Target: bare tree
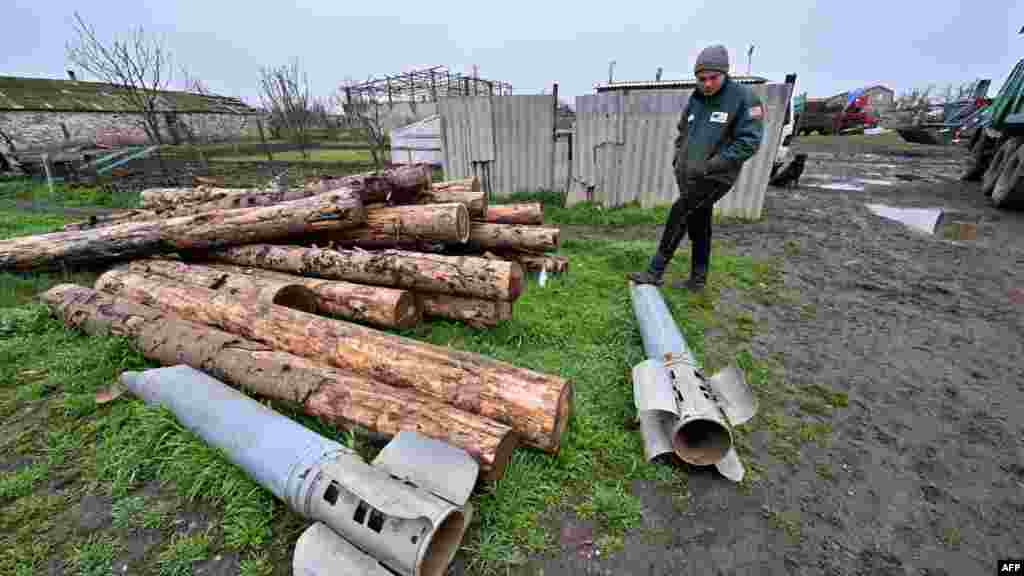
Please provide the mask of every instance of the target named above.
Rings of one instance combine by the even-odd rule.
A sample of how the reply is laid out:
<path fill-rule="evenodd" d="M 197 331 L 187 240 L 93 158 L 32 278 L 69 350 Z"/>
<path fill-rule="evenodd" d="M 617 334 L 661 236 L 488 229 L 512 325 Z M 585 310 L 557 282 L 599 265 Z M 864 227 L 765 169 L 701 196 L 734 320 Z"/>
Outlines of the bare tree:
<path fill-rule="evenodd" d="M 272 124 L 285 131 L 299 146 L 303 158 L 309 158 L 310 129 L 315 119 L 313 107 L 314 102 L 310 92 L 307 75 L 301 70 L 297 59 L 290 64 L 277 67 L 262 67 L 260 73 L 260 96 L 263 107 L 269 112 Z"/>
<path fill-rule="evenodd" d="M 381 93 L 375 87 L 364 87 L 358 90 L 353 90 L 351 81 L 347 81 L 335 97 L 335 101 L 341 105 L 347 117 L 355 119 L 371 152 L 375 167 L 381 169 L 387 156 L 388 142 L 387 135 L 383 122 L 386 119 L 382 109 L 385 105 L 385 94 Z"/>
<path fill-rule="evenodd" d="M 103 82 L 121 87 L 112 95 L 120 100 L 127 109 L 141 114 L 141 125 L 151 140 L 159 144 L 165 143 L 160 127 L 160 113 L 168 107 L 159 93 L 166 89 L 172 77 L 171 54 L 160 40 L 146 34 L 142 27 L 132 30 L 128 39 L 115 39 L 107 44 L 99 40 L 93 27 L 86 23 L 76 11 L 74 25 L 77 41 L 66 46 L 68 60 Z"/>

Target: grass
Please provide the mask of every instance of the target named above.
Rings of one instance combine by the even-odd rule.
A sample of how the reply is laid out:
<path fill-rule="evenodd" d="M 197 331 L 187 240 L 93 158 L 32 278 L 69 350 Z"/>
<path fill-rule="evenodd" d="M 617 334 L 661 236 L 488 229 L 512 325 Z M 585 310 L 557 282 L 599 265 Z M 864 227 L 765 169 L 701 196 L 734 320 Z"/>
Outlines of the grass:
<path fill-rule="evenodd" d="M 59 545 L 60 529 L 46 512 L 57 507 L 41 487 L 40 471 L 74 480 L 72 486 L 99 490 L 112 496 L 112 526 L 122 534 L 142 528 L 163 533 L 159 547 L 131 569 L 135 574 L 186 575 L 196 563 L 224 550 L 239 553 L 241 574 L 261 575 L 288 564 L 295 540 L 306 524 L 220 454 L 180 426 L 169 411 L 148 407 L 131 395 L 100 406 L 92 398 L 124 371 L 156 366 L 117 337 L 89 337 L 66 329 L 30 296 L 61 280 L 92 284 L 87 275 L 0 275 L 0 414 L 18 414 L 35 407 L 45 415 L 36 425 L 0 443 L 0 464 L 24 457 L 31 463 L 0 475 L 0 525 L 13 524 L 15 512 L 25 519 L 19 530 L 0 536 L 0 550 L 0 572 L 37 568 Z M 641 505 L 629 488 L 636 480 L 652 481 L 679 494 L 678 509 L 686 509 L 686 472 L 645 462 L 639 433 L 623 425 L 634 416 L 630 368 L 645 358 L 623 274 L 644 267 L 656 245 L 652 241 L 564 240 L 561 251 L 572 260 L 571 273 L 551 278 L 543 289 L 533 280 L 515 305 L 515 319 L 490 330 L 476 330 L 457 323 L 437 321 L 401 332 L 404 336 L 483 354 L 524 367 L 566 377 L 576 388 L 574 411 L 559 454 L 555 458 L 530 449 L 517 449 L 501 483 L 473 495 L 476 514 L 463 545 L 472 574 L 504 573 L 511 559 L 556 550 L 555 536 L 547 531 L 545 517 L 573 512 L 597 522 L 596 538 L 610 552 L 620 548 L 625 533 L 639 525 Z M 781 303 L 778 264 L 716 251 L 708 293 L 699 296 L 664 289 L 667 304 L 698 360 L 712 373 L 731 361 L 741 367 L 762 404 L 754 421 L 737 428 L 737 444 L 751 473 L 743 485 L 758 481 L 772 461 L 753 456 L 750 431 L 766 430 L 770 451 L 785 462 L 798 458 L 802 444 L 827 441 L 829 431 L 822 407 L 845 407 L 845 397 L 819 385 L 803 390 L 786 383 L 780 366 L 771 358 L 754 358 L 749 345 L 760 329 L 753 315 L 718 307 L 720 293 L 730 289 L 771 306 Z M 585 206 L 550 211 L 552 221 L 614 226 L 656 222 L 664 213 L 632 207 L 614 211 Z M 168 519 L 184 506 L 204 510 L 217 529 L 199 534 L 176 534 Z M 297 412 L 293 406 L 271 402 L 272 407 L 323 435 L 353 446 L 352 435 Z M 81 544 L 82 558 L 104 559 L 109 550 L 101 539 Z M 801 416 L 795 400 L 800 394 L 817 402 L 818 413 Z M 155 482 L 173 496 L 143 497 L 135 491 Z M 710 327 L 722 328 L 727 335 L 708 349 L 703 332 Z M 673 260 L 669 276 L 685 276 L 689 258 L 683 255 Z M 24 220 L 14 232 L 32 230 L 35 224 Z"/>
<path fill-rule="evenodd" d="M 56 183 L 52 190 L 45 181 L 33 179 L 20 179 L 0 183 L 0 206 L 10 206 L 16 202 L 29 203 L 45 207 L 62 208 L 100 207 L 105 208 L 136 208 L 139 201 L 138 193 L 116 192 L 104 187 L 95 187 Z"/>
<path fill-rule="evenodd" d="M 308 151 L 309 158 L 304 158 L 299 150 L 273 153 L 274 161 L 326 163 L 337 163 L 341 162 L 362 163 L 370 162 L 372 158 L 369 150 L 363 149 L 312 149 Z M 215 160 L 225 162 L 259 162 L 268 160 L 265 154 L 252 154 L 248 155 L 237 155 L 217 156 Z"/>

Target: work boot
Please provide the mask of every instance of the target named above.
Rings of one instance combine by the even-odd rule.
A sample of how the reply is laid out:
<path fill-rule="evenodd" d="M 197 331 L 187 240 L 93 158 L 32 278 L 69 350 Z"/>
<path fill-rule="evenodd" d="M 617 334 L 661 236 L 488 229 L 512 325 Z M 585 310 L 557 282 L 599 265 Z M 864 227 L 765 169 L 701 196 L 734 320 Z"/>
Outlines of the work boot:
<path fill-rule="evenodd" d="M 629 279 L 638 284 L 652 284 L 658 286 L 662 285 L 663 281 L 662 275 L 647 271 L 641 272 L 634 272 L 627 275 Z"/>
<path fill-rule="evenodd" d="M 673 289 L 686 290 L 693 293 L 699 293 L 703 291 L 706 285 L 707 272 L 703 270 L 694 270 L 691 274 L 689 279 L 685 281 L 679 280 L 673 282 L 672 285 Z"/>

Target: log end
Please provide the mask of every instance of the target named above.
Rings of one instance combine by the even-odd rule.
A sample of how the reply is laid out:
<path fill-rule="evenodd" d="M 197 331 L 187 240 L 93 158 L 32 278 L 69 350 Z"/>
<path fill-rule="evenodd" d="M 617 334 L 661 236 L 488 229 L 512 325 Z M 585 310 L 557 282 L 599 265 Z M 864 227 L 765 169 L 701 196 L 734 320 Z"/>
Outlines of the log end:
<path fill-rule="evenodd" d="M 423 316 L 420 302 L 415 293 L 408 291 L 402 291 L 395 306 L 395 313 L 394 326 L 398 328 L 409 328 L 415 326 L 421 321 Z"/>
<path fill-rule="evenodd" d="M 469 212 L 464 204 L 457 204 L 456 215 L 456 226 L 458 241 L 460 243 L 466 243 L 469 239 L 471 229 Z"/>
<path fill-rule="evenodd" d="M 318 313 L 318 304 L 316 296 L 314 292 L 304 286 L 297 285 L 292 285 L 286 286 L 277 291 L 273 298 L 272 303 L 278 305 L 314 314 Z"/>
<path fill-rule="evenodd" d="M 471 183 L 470 190 L 476 192 L 481 192 L 481 187 L 480 182 L 478 177 L 474 176 L 471 179 Z"/>
<path fill-rule="evenodd" d="M 522 266 L 517 262 L 510 262 L 511 266 L 509 274 L 509 301 L 514 301 L 521 295 L 523 286 L 523 279 L 524 275 Z"/>
<path fill-rule="evenodd" d="M 480 481 L 484 483 L 491 483 L 499 481 L 504 475 L 506 468 L 512 457 L 515 448 L 519 446 L 519 437 L 515 432 L 510 429 L 501 440 L 495 450 L 493 463 L 489 468 L 481 469 Z"/>
<path fill-rule="evenodd" d="M 574 402 L 574 388 L 570 382 L 566 381 L 559 396 L 556 414 L 551 441 L 551 445 L 548 451 L 553 454 L 557 454 L 560 447 L 560 441 L 566 431 L 571 415 Z"/>

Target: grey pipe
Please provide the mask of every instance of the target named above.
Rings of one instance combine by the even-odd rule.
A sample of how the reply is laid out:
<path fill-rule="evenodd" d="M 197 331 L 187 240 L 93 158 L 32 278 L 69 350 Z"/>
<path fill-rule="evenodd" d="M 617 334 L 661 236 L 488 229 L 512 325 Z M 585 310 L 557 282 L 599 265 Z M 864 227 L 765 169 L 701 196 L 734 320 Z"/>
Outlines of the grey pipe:
<path fill-rule="evenodd" d="M 398 574 L 413 576 L 438 576 L 444 573 L 456 551 L 468 524 L 470 512 L 466 502 L 455 503 L 403 481 L 411 478 L 388 473 L 410 457 L 392 453 L 392 460 L 369 465 L 350 449 L 309 430 L 204 373 L 185 365 L 122 374 L 121 381 L 147 404 L 166 406 L 181 424 L 207 442 L 223 451 L 231 462 L 244 469 L 256 481 L 304 517 L 320 521 L 347 542 Z"/>

